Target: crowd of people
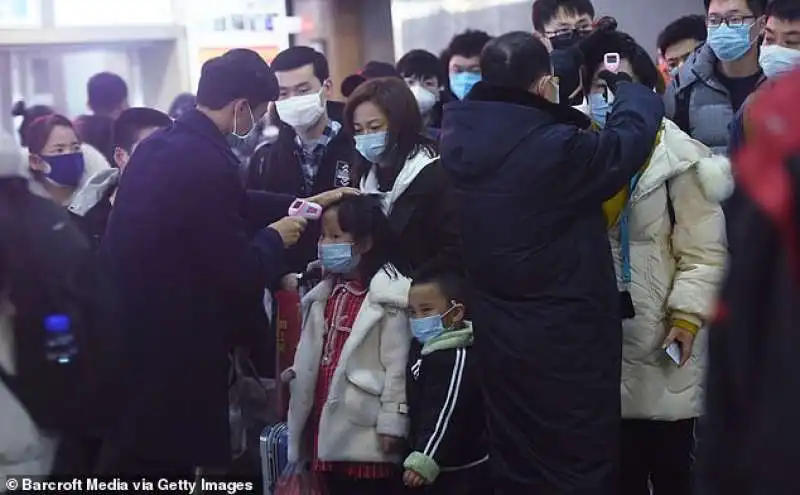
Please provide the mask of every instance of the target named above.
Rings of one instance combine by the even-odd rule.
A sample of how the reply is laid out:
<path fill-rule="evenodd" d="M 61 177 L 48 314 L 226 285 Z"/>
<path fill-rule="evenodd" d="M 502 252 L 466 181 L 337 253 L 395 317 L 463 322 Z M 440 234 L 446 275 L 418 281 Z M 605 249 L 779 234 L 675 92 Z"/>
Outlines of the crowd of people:
<path fill-rule="evenodd" d="M 793 69 L 800 68 L 800 0 L 704 0 L 706 15 L 681 17 L 665 27 L 655 47 L 642 46 L 611 17 L 598 18 L 591 0 L 534 0 L 531 30 L 492 35 L 474 29 L 456 35 L 440 56 L 419 48 L 402 55 L 395 65 L 374 61 L 341 82 L 339 102 L 325 55 L 304 45 L 287 48 L 268 63 L 252 50 L 234 49 L 204 64 L 196 94 L 180 94 L 168 112 L 128 105 L 128 87 L 117 74 L 99 73 L 87 82 L 89 114 L 70 119 L 51 107 L 16 105 L 20 137 L 0 137 L 0 475 L 192 476 L 198 469 L 224 473 L 231 469 L 230 378 L 232 349 L 251 349 L 257 374 L 289 383 L 287 457 L 334 495 L 414 493 L 439 494 L 645 495 L 792 494 L 800 490 L 792 471 L 794 428 L 782 439 L 776 425 L 792 423 L 797 406 L 766 410 L 742 403 L 742 383 L 759 390 L 761 372 L 792 385 L 800 380 L 773 342 L 771 368 L 757 365 L 759 338 L 747 335 L 747 354 L 714 331 L 789 330 L 796 306 L 774 295 L 789 284 L 753 274 L 780 251 L 776 241 L 748 250 L 754 232 L 774 236 L 768 217 L 798 175 L 770 175 L 769 189 L 752 185 L 758 173 L 733 174 L 739 155 L 745 164 L 774 159 L 769 142 L 797 142 L 797 127 L 775 125 L 762 100 L 790 94 Z M 301 292 L 302 331 L 291 368 L 275 371 L 271 295 L 279 291 Z M 299 198 L 322 207 L 317 219 L 288 213 Z M 759 436 L 747 435 L 748 421 L 735 414 L 747 407 Z M 746 300 L 761 290 L 764 294 L 748 313 Z M 791 274 L 791 251 L 781 270 Z M 737 326 L 725 318 L 744 314 Z"/>

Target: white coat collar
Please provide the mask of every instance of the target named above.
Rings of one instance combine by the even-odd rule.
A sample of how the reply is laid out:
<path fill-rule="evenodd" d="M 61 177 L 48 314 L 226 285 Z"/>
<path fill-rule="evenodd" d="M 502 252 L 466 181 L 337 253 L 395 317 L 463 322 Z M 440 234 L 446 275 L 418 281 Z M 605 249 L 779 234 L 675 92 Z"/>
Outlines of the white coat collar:
<path fill-rule="evenodd" d="M 664 119 L 661 139 L 653 152 L 649 165 L 641 175 L 631 199 L 634 204 L 641 200 L 671 179 L 695 167 L 704 194 L 709 201 L 720 202 L 730 196 L 733 190 L 733 180 L 729 158 L 719 155 L 714 155 L 710 149 L 681 131 L 679 127 L 670 120 Z"/>
<path fill-rule="evenodd" d="M 412 157 L 408 159 L 399 173 L 391 190 L 387 192 L 381 192 L 379 186 L 377 175 L 377 165 L 373 165 L 367 175 L 362 180 L 360 186 L 361 191 L 370 194 L 378 194 L 382 196 L 381 204 L 385 214 L 390 214 L 394 203 L 408 188 L 422 170 L 439 159 L 439 155 L 432 155 L 424 150 L 417 153 Z"/>
<path fill-rule="evenodd" d="M 402 309 L 408 306 L 408 293 L 410 286 L 410 280 L 402 276 L 392 265 L 386 265 L 375 274 L 370 283 L 367 297 L 369 302 L 375 304 L 392 306 Z M 327 277 L 304 296 L 301 305 L 304 309 L 308 307 L 314 302 L 327 300 L 333 288 L 333 278 Z"/>

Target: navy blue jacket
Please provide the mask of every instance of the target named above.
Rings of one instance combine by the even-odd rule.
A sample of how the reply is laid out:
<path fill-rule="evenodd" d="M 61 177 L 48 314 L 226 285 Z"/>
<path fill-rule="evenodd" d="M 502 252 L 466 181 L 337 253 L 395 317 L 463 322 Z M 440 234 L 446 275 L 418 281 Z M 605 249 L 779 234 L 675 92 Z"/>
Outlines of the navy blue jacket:
<path fill-rule="evenodd" d="M 618 307 L 619 298 L 601 203 L 618 192 L 648 159 L 664 114 L 663 103 L 653 91 L 634 83 L 621 83 L 604 131 L 587 131 L 589 119 L 581 113 L 568 107 L 552 104 L 527 92 L 477 83 L 466 100 L 446 106 L 441 139 L 442 162 L 451 177 L 459 201 L 465 266 L 475 290 L 471 310 L 476 336 L 475 348 L 483 368 L 489 430 L 493 432 L 492 455 L 500 455 L 497 466 L 501 466 L 499 493 L 591 493 L 599 495 L 616 493 L 615 454 L 618 450 L 620 410 L 621 325 Z"/>
<path fill-rule="evenodd" d="M 238 162 L 214 122 L 195 109 L 183 114 L 174 125 L 151 136 L 137 147 L 121 181 L 101 252 L 109 263 L 122 305 L 121 319 L 125 356 L 120 385 L 123 395 L 110 439 L 126 454 L 175 466 L 224 466 L 230 457 L 228 417 L 228 350 L 234 345 L 271 340 L 261 304 L 264 286 L 274 282 L 283 270 L 283 244 L 276 230 L 262 228 L 285 214 L 293 197 L 263 193 L 246 194 L 239 175 Z"/>

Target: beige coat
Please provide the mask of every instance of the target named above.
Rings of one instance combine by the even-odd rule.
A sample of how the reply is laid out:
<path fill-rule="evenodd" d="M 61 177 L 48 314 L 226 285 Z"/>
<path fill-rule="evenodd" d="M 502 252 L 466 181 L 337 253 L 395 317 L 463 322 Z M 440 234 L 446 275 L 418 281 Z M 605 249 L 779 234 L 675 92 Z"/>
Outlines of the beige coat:
<path fill-rule="evenodd" d="M 727 255 L 724 216 L 718 201 L 729 194 L 733 186 L 727 159 L 713 156 L 708 148 L 686 135 L 672 122 L 666 120 L 664 132 L 648 167 L 642 175 L 632 195 L 629 225 L 632 283 L 630 289 L 637 317 L 623 322 L 623 354 L 621 392 L 623 418 L 677 420 L 698 417 L 702 411 L 704 375 L 707 359 L 706 330 L 701 329 L 695 341 L 693 355 L 684 368 L 678 368 L 665 354 L 661 347 L 675 317 L 702 327 L 711 314 L 724 270 Z M 619 283 L 622 289 L 621 256 L 618 228 L 613 228 L 610 237 Z M 668 191 L 675 214 L 675 227 L 671 225 L 667 201 Z"/>
<path fill-rule="evenodd" d="M 400 462 L 400 456 L 386 454 L 381 450 L 379 435 L 406 437 L 409 425 L 406 402 L 405 373 L 411 337 L 408 320 L 405 312 L 410 281 L 400 276 L 390 277 L 385 270 L 380 270 L 371 281 L 367 296 L 358 313 L 334 374 L 319 426 L 318 454 L 321 460 L 331 461 L 380 462 Z M 308 457 L 304 444 L 306 423 L 312 411 L 317 377 L 322 353 L 324 333 L 324 310 L 332 289 L 332 281 L 325 280 L 306 295 L 302 303 L 304 318 L 302 333 L 292 369 L 296 375 L 290 386 L 291 395 L 288 419 L 289 441 L 288 457 L 291 463 Z"/>

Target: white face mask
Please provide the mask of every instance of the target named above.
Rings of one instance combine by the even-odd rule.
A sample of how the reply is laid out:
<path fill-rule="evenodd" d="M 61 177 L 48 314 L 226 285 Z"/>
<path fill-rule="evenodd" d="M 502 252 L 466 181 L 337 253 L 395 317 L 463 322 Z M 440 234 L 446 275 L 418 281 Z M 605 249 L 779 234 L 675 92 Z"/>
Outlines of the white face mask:
<path fill-rule="evenodd" d="M 318 122 L 325 112 L 326 108 L 323 102 L 322 93 L 322 89 L 319 92 L 293 97 L 283 100 L 279 100 L 275 102 L 276 108 L 280 119 L 287 124 L 296 129 L 305 129 L 311 127 Z"/>
<path fill-rule="evenodd" d="M 431 111 L 437 102 L 437 96 L 427 89 L 419 85 L 415 84 L 409 87 L 418 104 L 421 113 L 424 115 Z"/>
<path fill-rule="evenodd" d="M 771 78 L 792 70 L 797 67 L 800 67 L 800 50 L 793 49 L 777 45 L 769 45 L 761 47 L 759 59 L 759 63 L 765 75 L 769 78 Z"/>

